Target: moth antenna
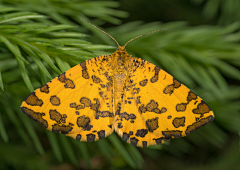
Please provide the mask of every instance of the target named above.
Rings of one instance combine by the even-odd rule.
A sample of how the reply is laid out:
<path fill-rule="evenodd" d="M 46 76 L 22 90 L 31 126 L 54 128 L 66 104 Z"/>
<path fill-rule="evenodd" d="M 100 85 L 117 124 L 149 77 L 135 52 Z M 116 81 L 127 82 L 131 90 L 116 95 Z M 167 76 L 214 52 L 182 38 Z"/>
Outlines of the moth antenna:
<path fill-rule="evenodd" d="M 144 36 L 150 34 L 154 33 L 158 31 L 164 30 L 168 30 L 164 28 L 165 29 L 160 29 L 152 31 L 148 33 L 143 34 L 132 39 L 127 42 L 123 47 L 125 48 L 127 44 L 136 39 Z"/>
<path fill-rule="evenodd" d="M 109 34 L 104 31 L 93 24 L 85 20 L 82 19 L 80 20 L 89 24 L 102 32 L 107 35 L 112 39 L 115 41 L 118 46 L 119 48 L 120 46 L 118 42 L 117 42 L 115 38 L 114 38 Z"/>

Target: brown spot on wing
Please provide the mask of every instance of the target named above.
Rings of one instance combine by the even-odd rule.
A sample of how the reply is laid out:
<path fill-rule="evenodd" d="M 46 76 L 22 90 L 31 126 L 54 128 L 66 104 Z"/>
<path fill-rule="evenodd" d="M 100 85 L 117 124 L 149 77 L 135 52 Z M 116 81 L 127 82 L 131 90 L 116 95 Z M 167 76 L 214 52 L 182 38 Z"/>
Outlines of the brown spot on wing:
<path fill-rule="evenodd" d="M 133 88 L 131 95 L 132 94 L 138 94 L 140 92 L 140 88 Z"/>
<path fill-rule="evenodd" d="M 172 130 L 170 131 L 162 131 L 162 134 L 165 136 L 163 137 L 167 139 L 174 138 L 178 138 L 182 137 L 182 131 L 176 130 Z"/>
<path fill-rule="evenodd" d="M 158 103 L 153 100 L 150 100 L 150 101 L 146 106 L 147 111 L 151 112 L 156 109 L 157 109 L 158 105 Z"/>
<path fill-rule="evenodd" d="M 50 101 L 52 105 L 57 106 L 58 106 L 62 103 L 60 103 L 60 98 L 59 98 L 55 95 L 54 95 L 50 97 Z"/>
<path fill-rule="evenodd" d="M 81 134 L 77 134 L 76 139 L 78 141 L 82 140 L 81 139 Z"/>
<path fill-rule="evenodd" d="M 181 104 L 177 104 L 176 107 L 176 111 L 179 112 L 184 112 L 186 109 L 187 103 L 179 103 Z"/>
<path fill-rule="evenodd" d="M 174 91 L 176 89 L 180 87 L 181 85 L 182 84 L 173 78 L 173 84 L 168 85 L 164 88 L 163 93 L 171 95 Z"/>
<path fill-rule="evenodd" d="M 137 146 L 138 141 L 139 141 L 137 138 L 133 137 L 134 138 L 130 138 L 130 144 L 134 146 Z"/>
<path fill-rule="evenodd" d="M 67 134 L 73 129 L 71 126 L 72 125 L 63 125 L 65 124 L 61 125 L 59 124 L 55 124 L 53 125 L 52 126 L 52 131 L 56 133 L 60 133 Z"/>
<path fill-rule="evenodd" d="M 83 109 L 86 107 L 91 107 L 92 105 L 92 103 L 90 99 L 86 97 L 81 97 L 80 99 L 80 103 L 83 105 L 77 105 L 77 103 L 73 102 L 75 103 L 70 103 L 69 107 L 70 105 L 70 108 L 75 108 L 76 110 Z"/>
<path fill-rule="evenodd" d="M 140 129 L 136 131 L 138 132 L 135 134 L 137 137 L 146 137 L 144 136 L 148 133 L 148 129 Z"/>
<path fill-rule="evenodd" d="M 45 116 L 45 113 L 36 112 L 32 110 L 27 108 L 28 107 L 21 107 L 22 112 L 26 114 L 26 115 L 34 120 L 40 124 L 45 128 L 49 127 L 48 126 L 48 122 L 44 119 L 43 118 L 42 116 Z"/>
<path fill-rule="evenodd" d="M 101 88 L 105 88 L 107 86 L 104 84 L 100 84 Z"/>
<path fill-rule="evenodd" d="M 120 128 L 118 129 L 123 128 L 122 123 L 121 121 L 120 124 L 119 122 L 117 127 Z"/>
<path fill-rule="evenodd" d="M 99 83 L 103 81 L 98 77 L 94 75 L 92 75 L 92 79 L 94 83 L 98 84 Z"/>
<path fill-rule="evenodd" d="M 168 110 L 164 107 L 162 107 L 160 111 L 162 113 L 164 113 Z"/>
<path fill-rule="evenodd" d="M 65 73 L 62 73 L 62 74 L 58 76 L 58 80 L 62 83 L 64 83 L 64 87 L 67 88 L 69 88 L 74 89 L 75 87 L 75 85 L 73 81 L 68 78 L 66 78 Z"/>
<path fill-rule="evenodd" d="M 155 130 L 159 127 L 158 124 L 158 117 L 151 119 L 149 119 L 146 121 L 146 125 L 149 131 L 149 132 L 153 132 Z"/>
<path fill-rule="evenodd" d="M 90 99 L 86 97 L 82 97 L 80 100 L 80 103 L 85 105 L 83 106 L 85 107 L 90 107 L 91 105 L 91 100 Z"/>
<path fill-rule="evenodd" d="M 203 101 L 200 101 L 202 102 L 198 104 L 197 107 L 198 108 L 196 108 L 191 111 L 195 114 L 199 114 L 203 115 L 203 114 L 211 112 L 210 111 L 210 109 L 208 105 Z"/>
<path fill-rule="evenodd" d="M 84 129 L 88 126 L 90 122 L 90 118 L 87 116 L 84 115 L 77 118 L 77 123 L 78 127 L 80 127 Z"/>
<path fill-rule="evenodd" d="M 99 139 L 101 139 L 105 138 L 105 130 L 101 130 L 97 132 Z"/>
<path fill-rule="evenodd" d="M 141 106 L 140 105 L 138 110 L 140 114 L 141 112 L 141 114 L 146 112 L 147 110 L 145 106 L 144 105 L 143 103 Z"/>
<path fill-rule="evenodd" d="M 174 88 L 179 88 L 181 85 L 181 83 L 175 79 L 173 80 L 174 86 Z"/>
<path fill-rule="evenodd" d="M 197 99 L 197 95 L 191 91 L 190 90 L 188 94 L 187 101 L 188 103 L 193 100 L 196 100 Z"/>
<path fill-rule="evenodd" d="M 42 106 L 43 105 L 43 101 L 40 99 L 35 95 L 35 92 L 34 92 L 30 94 L 25 101 L 28 105 L 35 106 Z"/>
<path fill-rule="evenodd" d="M 108 111 L 98 111 L 95 117 L 95 119 L 99 119 L 99 117 L 105 118 L 106 117 L 113 117 L 114 116 L 113 113 L 112 113 Z"/>
<path fill-rule="evenodd" d="M 156 101 L 152 100 L 150 100 L 150 101 L 146 106 L 145 108 L 144 104 L 140 105 L 138 110 L 141 114 L 147 112 L 147 111 L 149 112 L 153 112 L 159 114 L 164 113 L 168 110 L 164 107 L 163 106 L 160 110 L 158 107 L 158 103 Z"/>
<path fill-rule="evenodd" d="M 49 91 L 49 86 L 46 84 L 44 85 L 41 87 L 40 86 L 40 91 L 44 93 L 47 93 L 48 95 Z"/>
<path fill-rule="evenodd" d="M 78 105 L 75 103 L 70 103 L 70 107 L 73 108 L 77 109 L 75 110 L 84 109 L 85 106 L 83 105 Z"/>
<path fill-rule="evenodd" d="M 147 85 L 148 81 L 148 79 L 145 79 L 141 81 L 140 80 L 139 85 L 143 87 Z"/>
<path fill-rule="evenodd" d="M 133 132 L 131 130 L 129 133 L 123 132 L 122 139 L 122 140 L 127 141 L 132 134 L 133 136 Z"/>
<path fill-rule="evenodd" d="M 70 107 L 72 108 L 76 108 L 77 106 L 77 104 L 75 103 L 70 103 Z"/>
<path fill-rule="evenodd" d="M 84 129 L 86 131 L 90 131 L 92 129 L 93 125 L 88 124 Z"/>
<path fill-rule="evenodd" d="M 164 143 L 167 139 L 163 137 L 159 138 L 153 138 L 154 141 L 155 139 L 156 144 L 159 144 L 157 145 Z"/>
<path fill-rule="evenodd" d="M 176 105 L 176 111 L 179 112 L 184 112 L 186 110 L 187 106 L 192 100 L 196 100 L 197 98 L 196 94 L 195 94 L 191 91 L 188 92 L 187 100 L 186 98 L 187 102 L 185 103 L 181 103 Z"/>
<path fill-rule="evenodd" d="M 88 134 L 86 135 L 87 137 L 87 142 L 91 142 L 95 141 L 95 139 L 96 135 L 92 134 Z"/>
<path fill-rule="evenodd" d="M 100 106 L 100 102 L 98 98 L 96 98 L 92 99 L 96 102 L 94 103 L 92 103 L 90 107 L 93 111 L 98 112 Z"/>
<path fill-rule="evenodd" d="M 174 89 L 174 85 L 172 84 L 168 85 L 167 85 L 163 91 L 163 93 L 168 94 L 172 95 L 171 94 L 173 93 Z"/>
<path fill-rule="evenodd" d="M 158 81 L 159 74 L 160 68 L 159 69 L 156 65 L 154 69 L 155 71 L 155 72 L 154 76 L 150 79 L 151 83 L 154 83 Z"/>
<path fill-rule="evenodd" d="M 80 65 L 82 68 L 82 77 L 86 79 L 90 79 L 89 78 L 88 70 L 86 65 L 86 61 L 80 64 Z"/>
<path fill-rule="evenodd" d="M 137 96 L 136 98 L 136 102 L 137 104 L 141 104 L 140 97 L 141 99 L 141 96 Z"/>
<path fill-rule="evenodd" d="M 57 122 L 57 123 L 61 123 L 62 115 L 58 112 L 56 111 L 58 110 L 51 110 L 49 111 L 50 119 L 51 119 Z"/>
<path fill-rule="evenodd" d="M 179 128 L 180 126 L 184 127 L 185 125 L 185 117 L 177 117 L 173 120 L 172 124 L 173 124 L 175 128 Z"/>
<path fill-rule="evenodd" d="M 185 132 L 186 134 L 187 135 L 199 128 L 204 126 L 205 125 L 206 125 L 212 122 L 214 118 L 211 114 L 210 116 L 209 116 L 205 118 L 203 118 L 199 120 L 191 125 L 188 126 Z"/>
<path fill-rule="evenodd" d="M 66 120 L 67 116 L 68 115 L 64 114 L 63 113 L 61 121 L 62 123 L 66 123 Z"/>
<path fill-rule="evenodd" d="M 147 147 L 147 141 L 142 141 L 142 145 L 143 149 L 145 147 Z"/>
<path fill-rule="evenodd" d="M 131 123 L 134 123 L 134 119 L 136 119 L 136 118 L 135 114 L 129 114 L 126 112 L 122 112 L 124 113 L 120 113 L 120 118 L 123 118 L 128 121 L 129 119 Z"/>

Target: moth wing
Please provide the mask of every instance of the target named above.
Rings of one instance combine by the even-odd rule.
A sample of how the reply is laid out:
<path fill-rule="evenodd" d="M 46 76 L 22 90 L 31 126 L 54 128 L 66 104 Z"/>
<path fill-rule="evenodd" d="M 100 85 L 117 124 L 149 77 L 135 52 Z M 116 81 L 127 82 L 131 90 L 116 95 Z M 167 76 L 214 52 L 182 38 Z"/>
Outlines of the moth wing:
<path fill-rule="evenodd" d="M 112 97 L 112 87 L 105 73 L 110 71 L 110 67 L 108 61 L 109 55 L 103 55 L 86 61 L 70 69 L 33 92 L 22 102 L 21 109 L 25 114 L 33 119 L 49 130 L 54 132 L 61 133 L 80 141 L 95 141 L 111 134 L 113 130 L 112 127 L 113 116 Z"/>
<path fill-rule="evenodd" d="M 185 86 L 176 80 L 168 73 L 154 65 L 142 59 L 133 57 L 130 62 L 129 69 L 129 75 L 127 80 L 122 103 L 120 107 L 117 120 L 114 124 L 115 129 L 122 139 L 133 145 L 143 147 L 151 145 L 161 144 L 168 139 L 173 138 L 179 138 L 187 135 L 199 128 L 211 122 L 214 118 L 213 112 L 202 99 Z"/>

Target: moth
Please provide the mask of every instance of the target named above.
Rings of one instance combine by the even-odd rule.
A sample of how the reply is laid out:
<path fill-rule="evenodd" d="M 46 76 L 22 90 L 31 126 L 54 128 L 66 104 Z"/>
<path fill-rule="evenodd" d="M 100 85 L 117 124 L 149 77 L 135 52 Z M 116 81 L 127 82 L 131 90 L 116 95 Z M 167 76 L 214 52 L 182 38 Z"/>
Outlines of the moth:
<path fill-rule="evenodd" d="M 21 109 L 24 113 L 47 129 L 54 132 L 64 134 L 73 138 L 79 141 L 92 142 L 106 137 L 115 131 L 125 141 L 132 145 L 140 147 L 145 147 L 152 145 L 161 144 L 171 138 L 179 138 L 187 135 L 199 128 L 213 121 L 214 117 L 213 111 L 209 107 L 203 100 L 184 85 L 175 79 L 169 74 L 155 65 L 147 61 L 140 58 L 132 57 L 126 52 L 125 48 L 128 43 L 135 39 L 160 30 L 154 31 L 137 37 L 127 42 L 124 46 L 120 46 L 114 38 L 102 30 L 101 31 L 111 37 L 118 44 L 118 49 L 110 55 L 104 55 L 95 57 L 75 66 L 34 91 L 22 102 Z"/>

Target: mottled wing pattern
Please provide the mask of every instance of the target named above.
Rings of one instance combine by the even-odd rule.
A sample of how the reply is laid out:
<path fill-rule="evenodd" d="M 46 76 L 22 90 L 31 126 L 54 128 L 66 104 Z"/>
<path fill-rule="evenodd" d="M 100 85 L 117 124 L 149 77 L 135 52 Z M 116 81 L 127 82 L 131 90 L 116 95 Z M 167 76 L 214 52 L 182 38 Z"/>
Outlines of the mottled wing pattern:
<path fill-rule="evenodd" d="M 108 75 L 112 68 L 109 65 L 109 61 L 110 56 L 104 55 L 86 61 L 72 68 L 49 82 L 29 95 L 22 103 L 21 108 L 24 113 L 39 123 L 44 127 L 51 131 L 64 134 L 80 141 L 95 141 L 105 137 L 112 133 L 113 110 L 112 83 L 109 79 Z"/>
<path fill-rule="evenodd" d="M 115 126 L 116 132 L 121 136 L 123 140 L 133 145 L 143 147 L 151 145 L 161 144 L 168 139 L 173 138 L 179 138 L 187 135 L 199 128 L 209 123 L 214 119 L 212 111 L 204 101 L 185 86 L 177 81 L 172 76 L 153 64 L 139 58 L 131 58 L 128 73 L 128 78 L 126 81 L 126 86 L 123 93 L 123 99 Z"/>

